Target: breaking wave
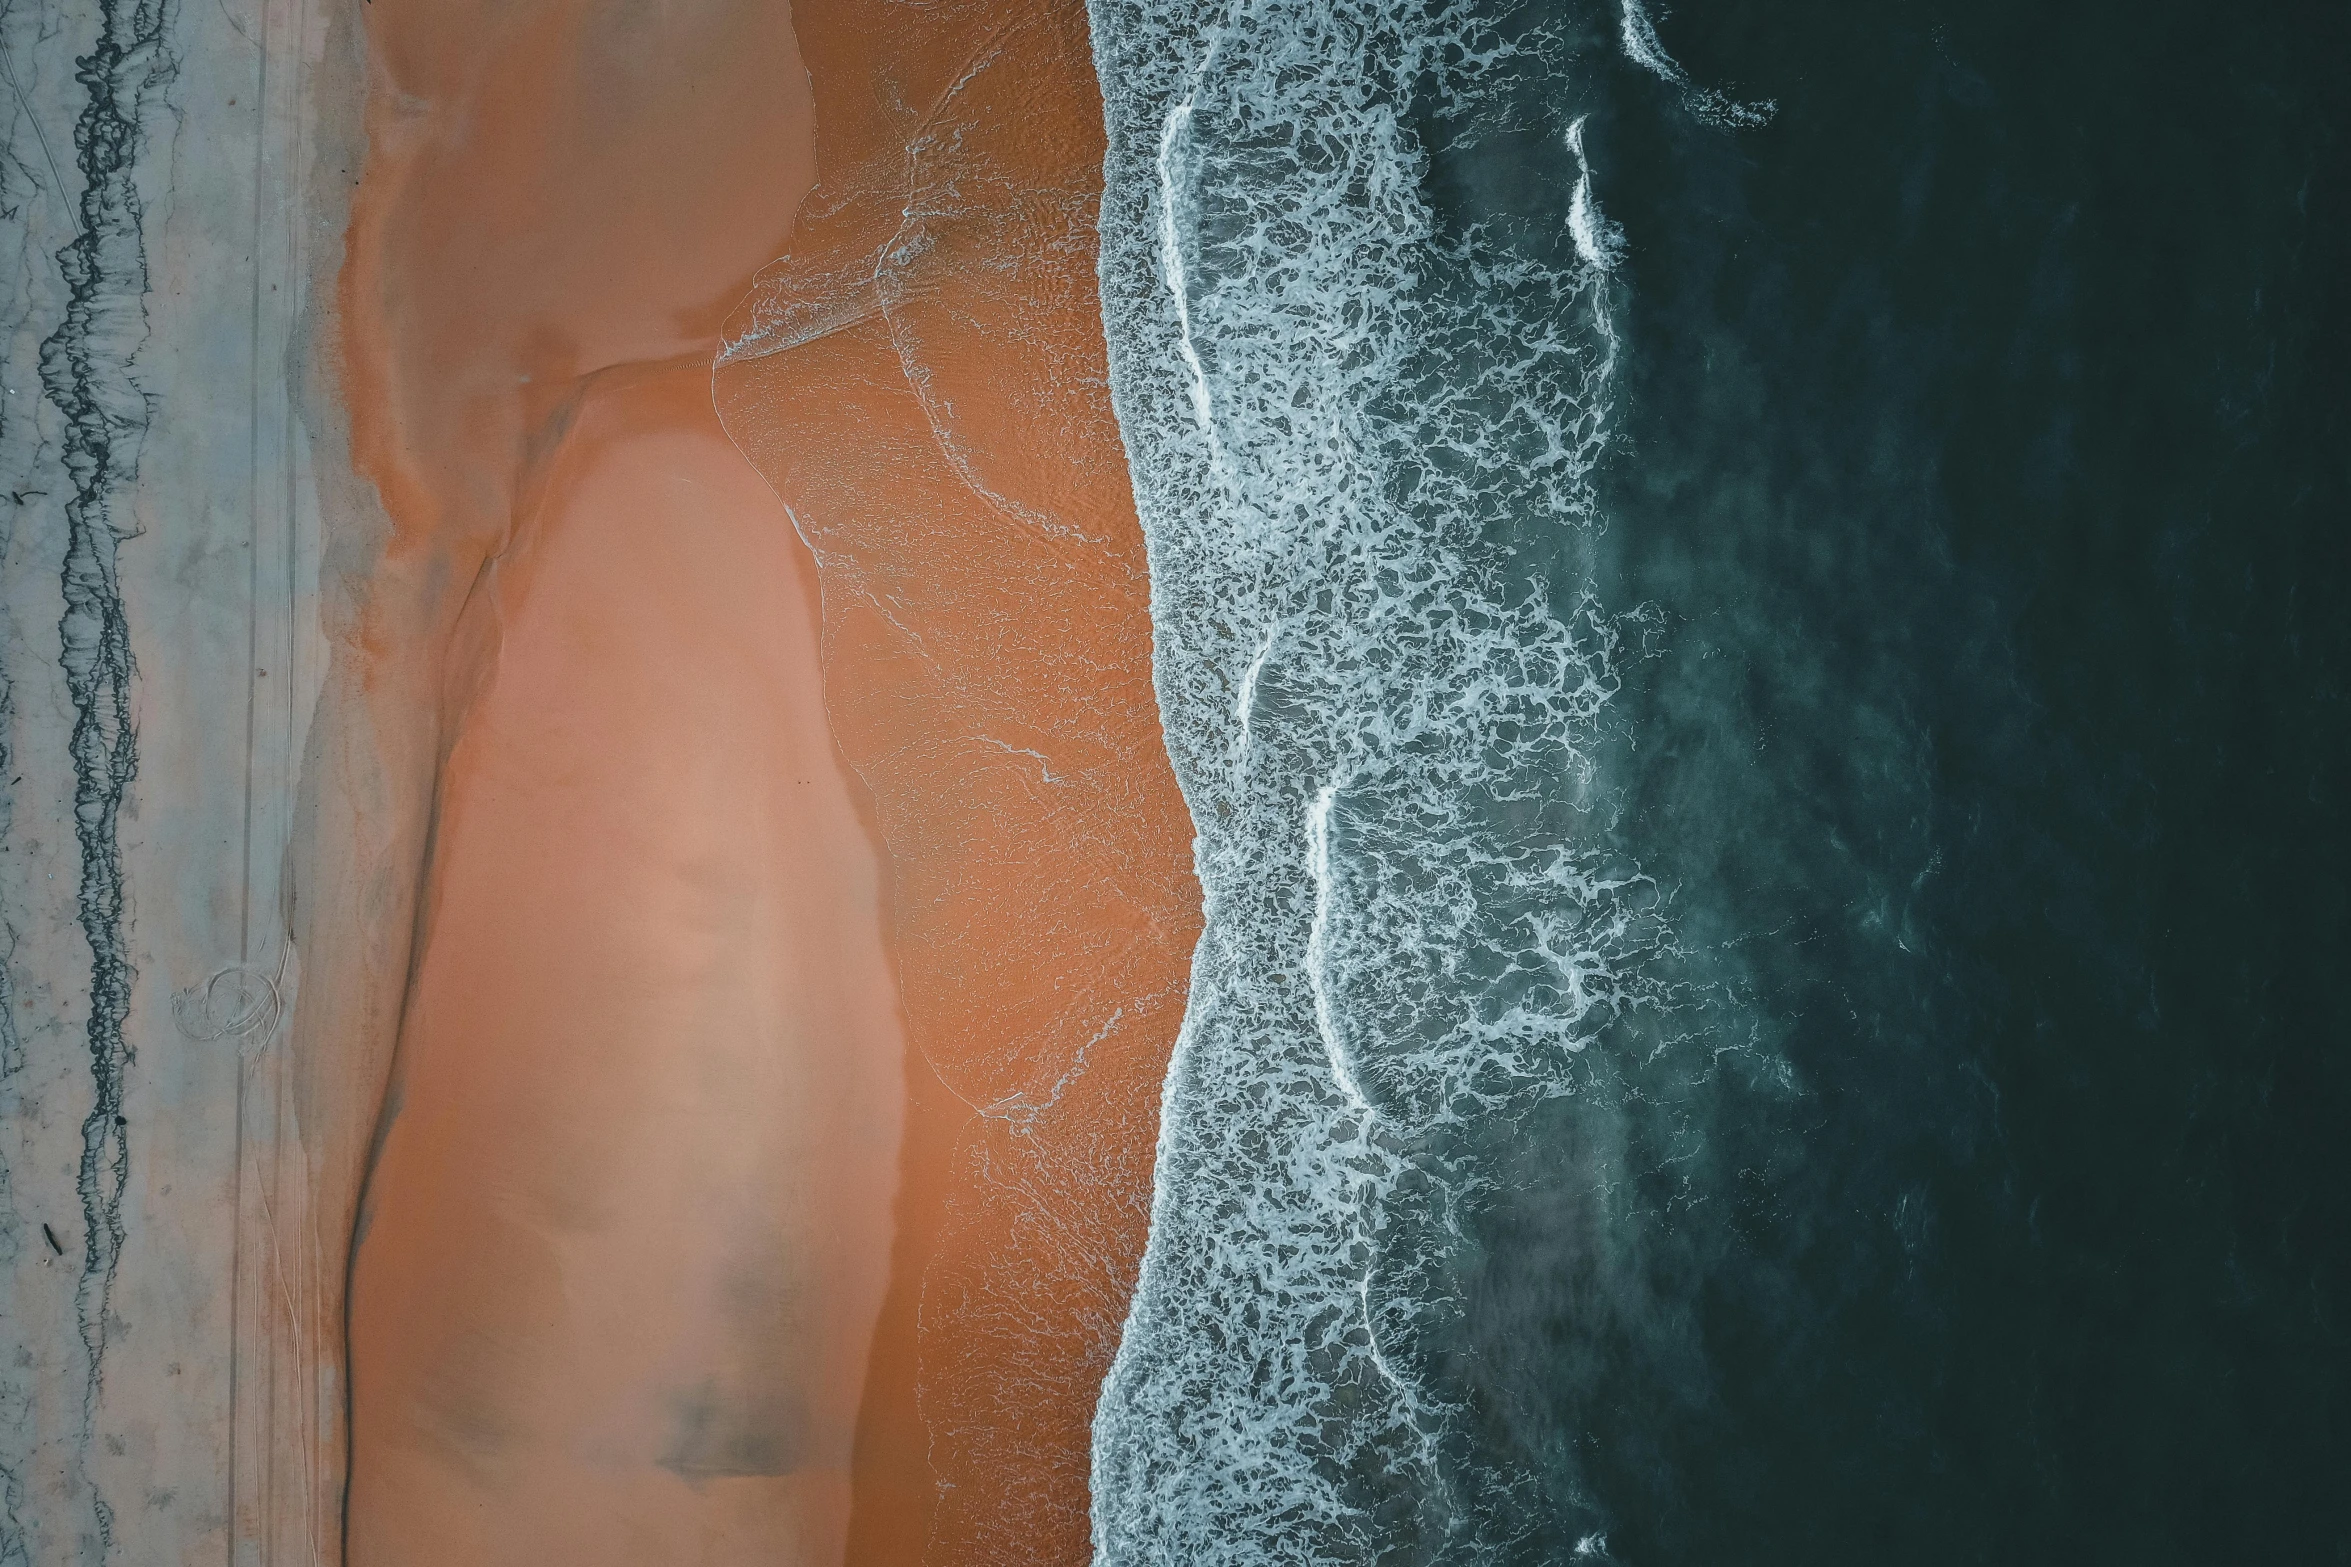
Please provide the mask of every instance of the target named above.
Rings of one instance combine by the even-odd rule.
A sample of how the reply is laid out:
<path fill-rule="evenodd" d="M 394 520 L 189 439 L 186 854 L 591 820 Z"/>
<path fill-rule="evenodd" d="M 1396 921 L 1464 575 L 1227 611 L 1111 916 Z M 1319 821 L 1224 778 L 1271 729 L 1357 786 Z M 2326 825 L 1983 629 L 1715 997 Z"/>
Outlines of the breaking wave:
<path fill-rule="evenodd" d="M 1671 935 L 1659 887 L 1611 846 L 1603 755 L 1621 672 L 1650 618 L 1603 608 L 1576 574 L 1531 569 L 1596 532 L 1591 473 L 1609 443 L 1609 388 L 1619 349 L 1606 289 L 1624 237 L 1600 212 L 1579 116 L 1561 115 L 1560 69 L 1593 35 L 1422 0 L 1248 0 L 1217 6 L 1095 0 L 1091 17 L 1109 130 L 1101 273 L 1113 388 L 1150 549 L 1158 690 L 1168 742 L 1194 820 L 1207 920 L 1165 1098 L 1149 1252 L 1094 1429 L 1093 1526 L 1100 1560 L 1180 1563 L 1473 1560 L 1510 1546 L 1513 1475 L 1476 1455 L 1430 1366 L 1459 1294 L 1446 1283 L 1483 1184 L 1480 1143 L 1548 1099 L 1609 1092 L 1633 1021 L 1667 1011 Z M 1428 196 L 1431 146 L 1533 131 L 1557 151 L 1558 243 L 1528 246 L 1492 225 L 1449 226 Z"/>

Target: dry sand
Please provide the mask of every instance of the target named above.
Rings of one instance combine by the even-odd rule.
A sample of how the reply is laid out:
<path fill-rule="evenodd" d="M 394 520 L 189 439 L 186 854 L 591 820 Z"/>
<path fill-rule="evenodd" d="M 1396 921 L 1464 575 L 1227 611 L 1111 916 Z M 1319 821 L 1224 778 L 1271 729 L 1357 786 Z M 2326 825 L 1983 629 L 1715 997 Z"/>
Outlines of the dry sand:
<path fill-rule="evenodd" d="M 352 1276 L 350 1560 L 356 1563 L 834 1560 L 848 1512 L 847 1462 L 868 1343 L 884 1285 L 903 1090 L 901 1030 L 883 943 L 878 856 L 823 720 L 809 560 L 779 502 L 718 428 L 706 373 L 720 317 L 782 240 L 810 176 L 808 102 L 784 9 L 765 0 L 651 5 L 559 0 L 490 13 L 449 3 L 370 8 L 370 144 L 344 281 L 345 376 L 358 463 L 383 496 L 393 533 L 367 582 L 355 650 L 395 790 L 421 760 L 434 782 L 425 886 Z"/>
<path fill-rule="evenodd" d="M 894 990 L 882 950 L 877 864 L 823 719 L 810 566 L 777 500 L 716 428 L 699 359 L 666 369 L 598 376 L 564 435 L 541 503 L 469 603 L 458 640 L 484 664 L 444 775 L 422 954 L 403 1029 L 393 1111 L 372 1180 L 353 1282 L 354 1562 L 815 1562 L 838 1558 L 847 1519 L 849 1447 L 886 1264 L 903 1082 Z"/>

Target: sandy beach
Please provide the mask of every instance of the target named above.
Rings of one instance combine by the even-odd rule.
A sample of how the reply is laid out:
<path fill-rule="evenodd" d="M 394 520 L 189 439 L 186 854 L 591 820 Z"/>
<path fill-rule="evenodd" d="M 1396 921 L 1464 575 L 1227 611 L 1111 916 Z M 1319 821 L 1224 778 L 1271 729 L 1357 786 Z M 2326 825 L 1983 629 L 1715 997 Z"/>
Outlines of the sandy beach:
<path fill-rule="evenodd" d="M 1199 922 L 1188 821 L 1164 753 L 1150 678 L 1149 583 L 1123 450 L 1109 403 L 1095 268 L 1103 127 L 1082 5 L 970 2 L 908 12 L 869 2 L 807 7 L 796 23 L 815 92 L 819 177 L 789 250 L 732 318 L 716 388 L 726 427 L 790 506 L 821 565 L 828 706 L 839 743 L 873 794 L 894 880 L 893 928 L 913 1057 L 898 1240 L 857 1447 L 850 1561 L 873 1564 L 1085 1561 L 1090 1418 L 1123 1321 L 1145 1237 L 1159 1096 Z"/>
<path fill-rule="evenodd" d="M 370 142 L 344 279 L 346 389 L 360 466 L 383 498 L 393 534 L 366 583 L 356 648 L 392 788 L 421 795 L 426 874 L 350 1279 L 352 1562 L 833 1560 L 847 1523 L 849 1446 L 887 1259 L 903 1088 L 897 1000 L 884 950 L 878 853 L 823 719 L 812 564 L 774 495 L 718 428 L 707 377 L 719 319 L 782 241 L 810 176 L 809 105 L 784 12 L 745 3 L 658 14 L 596 3 L 531 5 L 492 26 L 458 7 L 370 11 Z"/>
<path fill-rule="evenodd" d="M 483 34 L 452 9 L 371 13 L 370 143 L 344 277 L 346 376 L 357 458 L 392 520 L 362 594 L 352 653 L 392 790 L 410 787 L 423 894 L 384 905 L 385 945 L 412 947 L 350 1279 L 352 1562 L 565 1560 L 1076 1561 L 1085 1556 L 1088 1426 L 1144 1242 L 1158 1094 L 1197 923 L 1187 823 L 1157 736 L 1142 542 L 1105 386 L 1092 254 L 1102 135 L 1081 6 L 963 7 L 906 17 L 839 4 L 796 18 L 741 4 L 676 17 L 575 3 L 532 5 Z M 786 346 L 755 324 L 807 304 L 854 319 Z M 919 223 L 913 269 L 874 259 Z"/>
<path fill-rule="evenodd" d="M 846 1529 L 850 1441 L 884 1275 L 900 1118 L 900 1028 L 881 936 L 878 866 L 824 721 L 816 662 L 812 570 L 777 500 L 714 426 L 701 361 L 597 377 L 566 432 L 541 504 L 465 610 L 458 645 L 481 660 L 443 780 L 423 944 L 353 1274 L 354 1562 L 829 1560 Z"/>

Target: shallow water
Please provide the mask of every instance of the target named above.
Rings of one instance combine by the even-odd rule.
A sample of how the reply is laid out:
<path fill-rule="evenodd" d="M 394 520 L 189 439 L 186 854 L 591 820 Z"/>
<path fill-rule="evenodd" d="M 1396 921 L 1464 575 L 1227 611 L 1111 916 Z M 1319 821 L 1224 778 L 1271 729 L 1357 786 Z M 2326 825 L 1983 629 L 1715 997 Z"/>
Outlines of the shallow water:
<path fill-rule="evenodd" d="M 1102 267 L 1114 389 L 1151 551 L 1161 713 L 1196 825 L 1208 917 L 1168 1093 L 1145 1275 L 1095 1424 L 1095 1536 L 1105 1561 L 2322 1560 L 2349 1549 L 2324 1479 L 2343 1468 L 2345 1214 L 2325 1131 L 2345 1109 L 2344 1008 L 2324 954 L 2345 949 L 2342 555 L 2323 530 L 2342 511 L 2340 21 L 2292 11 L 2222 29 L 2184 12 L 1702 7 L 1102 4 L 1093 13 L 1111 137 Z"/>

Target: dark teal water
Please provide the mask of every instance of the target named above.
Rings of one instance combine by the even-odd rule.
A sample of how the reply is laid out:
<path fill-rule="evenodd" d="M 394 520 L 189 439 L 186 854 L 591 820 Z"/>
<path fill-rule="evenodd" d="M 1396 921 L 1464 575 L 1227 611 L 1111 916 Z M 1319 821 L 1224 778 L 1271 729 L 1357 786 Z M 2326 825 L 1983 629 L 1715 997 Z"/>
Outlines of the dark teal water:
<path fill-rule="evenodd" d="M 1616 275 L 1620 444 L 1600 470 L 1604 601 L 1659 605 L 1666 624 L 1620 696 L 1621 839 L 1674 894 L 1688 1030 L 1753 1047 L 1607 1115 L 1565 1100 L 1514 1137 L 1505 1196 L 1484 1210 L 1446 1381 L 1479 1411 L 1463 1464 L 1529 1472 L 1514 1558 L 1664 1564 L 2351 1562 L 2351 832 L 2350 331 L 2351 10 L 2338 6 L 1688 3 L 1657 25 L 1692 80 L 1779 105 L 1768 126 L 1732 133 L 1694 119 L 1675 89 L 1616 56 L 1584 86 L 1596 192 L 1629 241 Z M 1489 142 L 1436 161 L 1457 213 L 1557 221 L 1558 186 L 1536 146 Z M 1621 1141 L 1621 1162 L 1595 1174 L 1593 1139 Z"/>
<path fill-rule="evenodd" d="M 1102 286 L 1114 391 L 1150 547 L 1161 714 L 1196 826 L 1207 920 L 1165 1104 L 1150 1251 L 1095 1423 L 1094 1522 L 1104 1563 L 2108 1564 L 2351 1563 L 2351 1004 L 2351 729 L 2351 402 L 2346 401 L 2351 10 L 1693 1 L 1668 16 L 1601 0 L 1096 0 L 1091 13 L 1108 118 Z"/>

